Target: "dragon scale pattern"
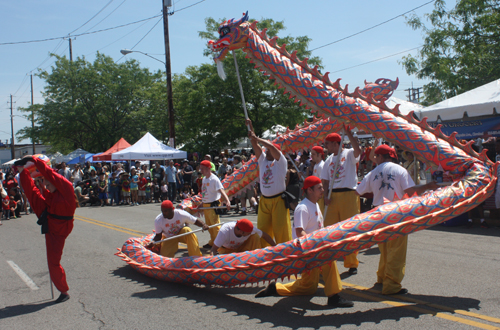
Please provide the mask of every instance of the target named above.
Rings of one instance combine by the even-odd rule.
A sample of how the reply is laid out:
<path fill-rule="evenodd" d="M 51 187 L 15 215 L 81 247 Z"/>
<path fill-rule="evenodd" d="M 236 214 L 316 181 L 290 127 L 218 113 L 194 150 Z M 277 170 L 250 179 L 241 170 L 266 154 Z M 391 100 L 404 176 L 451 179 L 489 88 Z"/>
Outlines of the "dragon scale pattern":
<path fill-rule="evenodd" d="M 299 61 L 294 53 L 289 54 L 283 46 L 276 46 L 276 38 L 269 39 L 264 31 L 258 31 L 255 22 L 249 25 L 247 14 L 241 19 L 224 22 L 219 29 L 222 37 L 216 42 L 212 42 L 212 48 L 221 52 L 215 60 L 222 60 L 229 50 L 243 48 L 250 60 L 256 63 L 256 67 L 285 88 L 285 92 L 312 111 L 336 120 L 337 124 L 344 122 L 364 130 L 413 152 L 421 159 L 435 167 L 440 166 L 451 174 L 454 180 L 451 186 L 382 205 L 364 213 L 295 240 L 258 250 L 211 257 L 165 258 L 145 249 L 142 245 L 151 239 L 152 235 L 127 240 L 117 255 L 139 271 L 154 278 L 174 282 L 224 286 L 233 286 L 277 279 L 300 273 L 340 258 L 355 251 L 436 225 L 463 213 L 479 205 L 494 191 L 497 166 L 486 160 L 484 153 L 479 155 L 471 150 L 470 144 L 463 145 L 456 141 L 455 136 L 445 137 L 438 128 L 432 130 L 424 120 L 418 121 L 411 115 L 402 117 L 397 109 L 388 109 L 384 103 L 384 97 L 377 98 L 373 92 L 367 96 L 358 89 L 351 95 L 336 82 L 331 84 L 327 74 L 321 75 L 316 68 L 310 68 L 305 60 Z"/>

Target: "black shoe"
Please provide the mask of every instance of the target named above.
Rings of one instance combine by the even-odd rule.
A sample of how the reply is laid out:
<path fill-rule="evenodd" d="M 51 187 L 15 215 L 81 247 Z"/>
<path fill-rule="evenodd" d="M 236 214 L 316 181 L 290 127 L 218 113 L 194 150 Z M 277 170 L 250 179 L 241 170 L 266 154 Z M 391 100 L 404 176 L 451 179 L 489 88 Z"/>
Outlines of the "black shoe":
<path fill-rule="evenodd" d="M 466 227 L 467 228 L 472 228 L 473 226 L 473 222 L 472 221 L 468 221 Z"/>
<path fill-rule="evenodd" d="M 480 226 L 482 227 L 480 228 L 490 228 L 490 226 L 485 222 L 487 221 L 483 221 Z"/>
<path fill-rule="evenodd" d="M 207 249 L 211 249 L 212 247 L 212 245 L 211 245 L 207 243 L 208 244 L 203 245 L 203 248 Z"/>
<path fill-rule="evenodd" d="M 354 305 L 352 301 L 347 300 L 343 298 L 338 294 L 335 294 L 335 295 L 328 297 L 327 305 L 336 308 L 342 308 L 353 307 Z"/>
<path fill-rule="evenodd" d="M 246 210 L 242 211 L 241 211 L 240 215 L 242 216 L 246 216 L 247 214 Z"/>
<path fill-rule="evenodd" d="M 357 268 L 349 268 L 348 274 L 349 273 L 351 275 L 356 275 L 358 273 Z"/>
<path fill-rule="evenodd" d="M 404 288 L 403 288 L 398 291 L 398 292 L 390 294 L 388 295 L 400 295 L 407 294 L 408 292 L 408 290 Z"/>
<path fill-rule="evenodd" d="M 255 213 L 258 214 L 258 210 L 259 206 L 257 204 L 255 207 Z"/>
<path fill-rule="evenodd" d="M 255 296 L 257 298 L 262 297 L 273 296 L 277 295 L 276 284 L 275 282 L 271 282 L 268 286 L 268 287 L 258 292 Z"/>
<path fill-rule="evenodd" d="M 59 297 L 54 301 L 55 304 L 64 302 L 68 300 L 69 300 L 70 296 L 67 294 L 65 294 L 61 293 Z"/>

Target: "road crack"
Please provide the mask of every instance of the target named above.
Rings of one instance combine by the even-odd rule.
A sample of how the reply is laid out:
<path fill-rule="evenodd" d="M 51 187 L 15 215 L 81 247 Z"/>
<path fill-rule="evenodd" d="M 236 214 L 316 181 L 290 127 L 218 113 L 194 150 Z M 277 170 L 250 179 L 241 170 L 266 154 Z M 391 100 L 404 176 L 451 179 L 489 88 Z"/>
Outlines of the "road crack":
<path fill-rule="evenodd" d="M 97 322 L 101 324 L 98 329 L 101 329 L 106 326 L 105 322 L 98 318 L 95 313 L 91 312 L 88 310 L 87 309 L 85 303 L 80 299 L 78 300 L 82 307 L 83 311 L 91 316 L 92 320 L 93 321 Z"/>

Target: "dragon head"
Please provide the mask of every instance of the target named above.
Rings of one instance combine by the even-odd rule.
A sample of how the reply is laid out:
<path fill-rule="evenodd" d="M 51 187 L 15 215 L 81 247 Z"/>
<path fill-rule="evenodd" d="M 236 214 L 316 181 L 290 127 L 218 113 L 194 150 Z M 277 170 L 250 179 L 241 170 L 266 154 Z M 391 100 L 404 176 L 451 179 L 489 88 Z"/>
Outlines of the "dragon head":
<path fill-rule="evenodd" d="M 230 49 L 232 50 L 244 47 L 248 38 L 248 33 L 246 28 L 248 25 L 248 11 L 242 15 L 244 16 L 238 20 L 234 19 L 227 20 L 220 24 L 218 30 L 220 37 L 217 41 L 209 40 L 208 43 L 209 46 L 212 51 L 218 53 L 214 58 L 216 63 L 222 61 L 225 57 Z"/>

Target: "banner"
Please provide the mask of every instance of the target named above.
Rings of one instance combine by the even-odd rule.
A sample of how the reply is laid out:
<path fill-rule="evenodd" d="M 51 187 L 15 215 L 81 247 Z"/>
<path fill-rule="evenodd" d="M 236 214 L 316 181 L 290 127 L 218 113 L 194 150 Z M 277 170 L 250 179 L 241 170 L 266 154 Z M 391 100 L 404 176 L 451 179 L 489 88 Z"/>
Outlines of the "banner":
<path fill-rule="evenodd" d="M 456 131 L 457 133 L 457 139 L 464 139 L 468 140 L 480 137 L 483 138 L 487 138 L 493 136 L 500 137 L 500 116 L 491 118 L 461 121 L 451 121 L 438 123 L 436 122 L 429 122 L 430 127 L 435 127 L 439 124 L 442 125 L 441 129 L 443 133 L 449 136 L 452 133 Z"/>

